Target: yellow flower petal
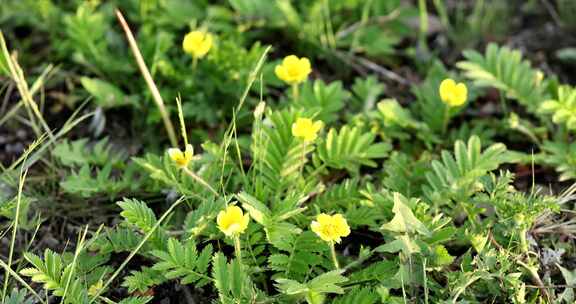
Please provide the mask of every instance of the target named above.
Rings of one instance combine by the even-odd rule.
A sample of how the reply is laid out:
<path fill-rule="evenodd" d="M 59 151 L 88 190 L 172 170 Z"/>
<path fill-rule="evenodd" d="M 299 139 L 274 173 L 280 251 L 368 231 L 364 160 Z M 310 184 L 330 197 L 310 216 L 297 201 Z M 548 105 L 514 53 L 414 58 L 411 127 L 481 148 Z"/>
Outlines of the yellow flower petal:
<path fill-rule="evenodd" d="M 281 64 L 276 66 L 275 73 L 278 78 L 291 85 L 298 84 L 306 80 L 306 79 L 311 72 L 311 66 L 310 61 L 306 58 L 299 58 L 294 55 L 289 55 L 283 59 Z"/>
<path fill-rule="evenodd" d="M 224 210 L 219 212 L 217 219 L 217 223 L 218 227 L 225 235 L 230 236 L 243 233 L 248 226 L 249 222 L 249 214 L 243 214 L 242 209 L 237 206 L 230 205 Z"/>
<path fill-rule="evenodd" d="M 211 34 L 196 30 L 189 33 L 185 35 L 184 40 L 183 38 L 182 46 L 185 52 L 191 55 L 196 58 L 201 58 L 205 56 L 211 48 L 213 44 L 213 37 Z"/>
<path fill-rule="evenodd" d="M 447 105 L 451 107 L 463 105 L 467 99 L 467 89 L 464 83 L 457 83 L 453 80 L 448 78 L 442 81 L 439 87 L 439 93 L 442 101 Z"/>
<path fill-rule="evenodd" d="M 193 157 L 193 149 L 192 145 L 188 144 L 188 146 L 187 144 L 184 152 L 183 152 L 178 148 L 172 148 L 168 149 L 168 154 L 171 160 L 179 167 L 187 167 L 190 162 L 192 161 Z"/>
<path fill-rule="evenodd" d="M 310 118 L 298 118 L 294 124 L 293 122 L 292 129 L 292 135 L 295 137 L 302 138 L 306 142 L 310 142 L 314 141 L 317 137 L 318 132 L 319 132 L 323 125 L 324 124 L 320 121 L 313 122 Z"/>
<path fill-rule="evenodd" d="M 334 242 L 339 243 L 342 237 L 348 236 L 350 233 L 350 229 L 345 218 L 341 214 L 337 214 L 333 216 L 328 215 L 323 213 L 318 215 L 316 221 L 311 222 L 311 230 L 319 236 L 323 240 L 329 242 Z"/>
<path fill-rule="evenodd" d="M 283 80 L 288 78 L 286 69 L 285 68 L 283 65 L 277 65 L 275 68 L 275 73 L 278 78 Z"/>

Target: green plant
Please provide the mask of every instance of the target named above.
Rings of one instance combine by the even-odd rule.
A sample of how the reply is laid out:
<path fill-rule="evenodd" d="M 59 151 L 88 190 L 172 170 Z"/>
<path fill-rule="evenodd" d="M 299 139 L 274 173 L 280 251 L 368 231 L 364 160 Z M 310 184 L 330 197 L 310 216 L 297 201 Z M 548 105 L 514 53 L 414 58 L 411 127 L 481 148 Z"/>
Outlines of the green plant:
<path fill-rule="evenodd" d="M 500 90 L 504 97 L 514 99 L 526 107 L 528 111 L 537 112 L 540 101 L 544 98 L 543 86 L 540 82 L 538 71 L 531 67 L 531 64 L 523 58 L 520 50 L 513 50 L 507 47 L 500 47 L 495 44 L 489 44 L 486 48 L 484 55 L 474 51 L 464 51 L 463 54 L 466 60 L 457 63 L 457 66 L 464 71 L 465 76 L 474 81 L 475 84 L 480 87 L 493 87 Z"/>
<path fill-rule="evenodd" d="M 576 252 L 572 242 L 576 233 L 573 217 L 575 187 L 561 189 L 576 178 L 576 148 L 573 144 L 575 93 L 568 74 L 546 59 L 547 51 L 534 56 L 523 35 L 533 35 L 530 25 L 546 19 L 537 0 L 521 4 L 485 0 L 476 3 L 337 0 L 286 1 L 246 0 L 182 2 L 177 0 L 97 1 L 4 0 L 0 13 L 4 32 L 1 36 L 0 73 L 9 76 L 0 86 L 0 230 L 3 282 L 1 303 L 22 303 L 132 304 L 178 302 L 253 304 L 504 303 L 573 303 L 574 270 L 569 266 Z M 507 40 L 528 53 L 489 43 L 485 51 L 464 50 L 464 60 L 456 64 L 462 74 L 451 70 L 461 47 L 480 45 L 487 36 L 498 39 L 501 33 L 527 25 L 529 30 Z M 503 22 L 513 9 L 532 12 L 527 18 L 520 13 L 505 29 Z M 544 71 L 558 71 L 559 75 L 544 75 L 525 58 L 535 58 Z M 210 32 L 198 51 L 190 37 Z M 78 243 L 70 243 L 70 234 L 80 231 Z"/>

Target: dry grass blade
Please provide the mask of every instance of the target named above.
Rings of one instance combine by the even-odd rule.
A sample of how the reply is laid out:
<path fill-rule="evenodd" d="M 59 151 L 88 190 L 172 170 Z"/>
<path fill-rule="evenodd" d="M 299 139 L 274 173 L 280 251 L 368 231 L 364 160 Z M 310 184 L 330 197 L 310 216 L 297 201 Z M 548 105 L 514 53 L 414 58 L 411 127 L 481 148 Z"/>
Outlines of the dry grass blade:
<path fill-rule="evenodd" d="M 167 132 L 171 143 L 174 147 L 178 146 L 175 130 L 158 89 L 148 69 L 139 49 L 136 41 L 125 19 L 120 11 L 116 9 L 116 15 L 126 35 L 129 44 L 138 66 L 143 76 L 155 102 L 160 112 Z"/>
<path fill-rule="evenodd" d="M 17 86 L 19 92 L 27 108 L 33 112 L 29 114 L 32 121 L 35 117 L 39 121 L 42 127 L 52 140 L 53 139 L 53 135 L 44 118 L 38 106 L 32 97 L 32 93 L 25 79 L 23 71 L 14 57 L 10 55 L 3 33 L 0 30 L 0 45 L 3 55 L 6 59 L 10 75 Z M 41 132 L 37 126 L 33 125 L 36 135 L 40 135 Z"/>

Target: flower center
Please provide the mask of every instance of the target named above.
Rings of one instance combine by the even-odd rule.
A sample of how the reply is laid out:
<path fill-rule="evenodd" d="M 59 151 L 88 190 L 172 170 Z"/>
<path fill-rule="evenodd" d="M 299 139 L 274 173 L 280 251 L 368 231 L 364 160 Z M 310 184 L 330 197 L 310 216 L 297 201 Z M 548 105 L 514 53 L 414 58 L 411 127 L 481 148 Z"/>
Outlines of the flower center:
<path fill-rule="evenodd" d="M 290 76 L 295 77 L 299 75 L 300 74 L 300 70 L 298 66 L 296 65 L 291 65 L 287 67 L 287 71 Z"/>

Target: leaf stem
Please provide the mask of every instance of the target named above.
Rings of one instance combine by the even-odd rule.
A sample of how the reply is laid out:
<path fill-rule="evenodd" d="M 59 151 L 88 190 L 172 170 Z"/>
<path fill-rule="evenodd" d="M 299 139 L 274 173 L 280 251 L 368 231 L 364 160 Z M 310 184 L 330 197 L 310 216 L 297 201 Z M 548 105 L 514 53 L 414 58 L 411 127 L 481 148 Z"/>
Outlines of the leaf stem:
<path fill-rule="evenodd" d="M 235 234 L 233 237 L 234 242 L 235 252 L 236 257 L 239 261 L 241 264 L 242 258 L 241 249 L 240 238 L 239 234 Z"/>
<path fill-rule="evenodd" d="M 184 167 L 183 170 L 184 172 L 195 180 L 211 192 L 216 196 L 219 196 L 218 192 L 209 184 L 203 179 L 199 176 L 186 167 Z"/>
<path fill-rule="evenodd" d="M 450 114 L 450 106 L 445 104 L 445 108 L 443 120 L 442 132 L 443 134 L 447 132 L 448 124 L 449 124 Z"/>
<path fill-rule="evenodd" d="M 292 90 L 294 102 L 297 102 L 299 98 L 299 85 L 295 83 L 296 84 L 292 84 Z"/>
<path fill-rule="evenodd" d="M 339 263 L 337 259 L 334 242 L 332 240 L 330 243 L 329 241 L 330 250 L 331 248 L 331 253 L 334 265 L 337 271 L 338 270 L 340 269 Z"/>

